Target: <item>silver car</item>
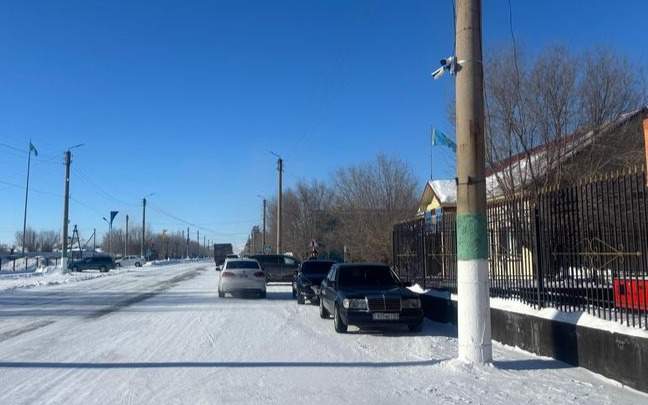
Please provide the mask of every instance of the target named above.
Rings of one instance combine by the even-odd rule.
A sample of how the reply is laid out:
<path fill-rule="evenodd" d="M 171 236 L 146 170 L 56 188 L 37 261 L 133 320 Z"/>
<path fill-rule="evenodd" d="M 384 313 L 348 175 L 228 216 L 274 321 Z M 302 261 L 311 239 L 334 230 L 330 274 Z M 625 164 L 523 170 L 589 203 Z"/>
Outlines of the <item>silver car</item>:
<path fill-rule="evenodd" d="M 132 266 L 137 267 L 141 267 L 143 263 L 144 262 L 140 256 L 126 256 L 126 257 L 119 259 L 115 262 L 118 267 L 130 267 Z"/>
<path fill-rule="evenodd" d="M 261 298 L 266 298 L 266 274 L 261 267 L 258 261 L 251 259 L 226 259 L 223 265 L 219 280 L 218 289 L 219 298 L 225 297 L 225 294 L 236 295 L 245 295 L 252 294 Z"/>

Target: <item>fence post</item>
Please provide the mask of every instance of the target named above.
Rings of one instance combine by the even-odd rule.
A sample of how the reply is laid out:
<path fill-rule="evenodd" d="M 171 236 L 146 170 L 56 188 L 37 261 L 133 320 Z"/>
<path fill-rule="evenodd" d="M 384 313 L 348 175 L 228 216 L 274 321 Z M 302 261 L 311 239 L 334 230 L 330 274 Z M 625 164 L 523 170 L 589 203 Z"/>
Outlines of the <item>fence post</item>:
<path fill-rule="evenodd" d="M 423 289 L 426 289 L 426 282 L 428 266 L 427 259 L 428 259 L 427 254 L 427 246 L 425 236 L 425 220 L 424 218 L 420 220 L 422 224 L 421 227 L 421 238 L 423 246 L 422 253 L 423 251 Z"/>
<path fill-rule="evenodd" d="M 540 215 L 538 207 L 539 202 L 540 198 L 536 198 L 536 205 L 534 209 L 535 229 L 535 260 L 536 272 L 537 294 L 537 303 L 538 309 L 543 307 L 542 297 L 542 293 L 544 289 L 543 277 L 542 270 L 542 257 L 541 224 Z"/>

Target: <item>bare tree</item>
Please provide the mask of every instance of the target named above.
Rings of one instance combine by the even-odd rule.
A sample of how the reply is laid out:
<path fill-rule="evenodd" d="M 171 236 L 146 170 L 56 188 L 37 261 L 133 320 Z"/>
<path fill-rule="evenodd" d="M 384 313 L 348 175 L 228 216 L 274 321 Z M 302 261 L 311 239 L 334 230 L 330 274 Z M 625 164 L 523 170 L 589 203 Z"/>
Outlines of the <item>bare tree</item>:
<path fill-rule="evenodd" d="M 37 241 L 37 232 L 33 229 L 31 227 L 27 227 L 25 233 L 26 235 L 24 243 L 25 243 L 25 251 L 30 252 L 34 252 L 38 250 Z M 17 247 L 22 248 L 23 242 L 23 231 L 19 231 L 15 233 L 15 243 Z"/>
<path fill-rule="evenodd" d="M 642 81 L 641 71 L 629 61 L 627 57 L 616 52 L 609 48 L 598 47 L 585 53 L 578 64 L 584 68 L 578 90 L 579 91 L 580 123 L 583 128 L 590 129 L 595 128 L 615 119 L 621 114 L 637 108 L 641 104 L 645 102 L 645 94 Z"/>
<path fill-rule="evenodd" d="M 391 255 L 391 229 L 393 224 L 410 217 L 416 206 L 416 181 L 405 163 L 401 160 L 379 155 L 375 161 L 368 163 L 338 170 L 334 179 L 336 202 L 335 212 L 339 220 L 339 239 L 348 247 L 352 260 L 367 260 L 389 262 Z"/>
<path fill-rule="evenodd" d="M 565 170 L 565 162 L 571 158 L 575 147 L 581 140 L 588 139 L 588 151 L 593 151 L 594 142 L 581 135 L 591 129 L 597 128 L 618 118 L 620 114 L 637 108 L 645 101 L 640 72 L 623 57 L 608 49 L 596 48 L 579 58 L 564 47 L 556 46 L 546 49 L 529 63 L 518 50 L 499 50 L 485 64 L 485 86 L 487 145 L 487 162 L 501 192 L 505 195 L 515 195 L 521 191 L 536 192 L 543 187 L 559 184 L 566 180 L 573 180 L 574 170 L 573 164 L 569 164 L 569 171 Z M 576 174 L 593 173 L 608 164 L 608 159 L 618 159 L 599 150 L 594 158 L 580 160 L 584 165 Z"/>
<path fill-rule="evenodd" d="M 285 249 L 303 258 L 309 255 L 309 241 L 314 240 L 318 241 L 320 255 L 341 259 L 346 246 L 349 255 L 347 259 L 354 261 L 362 261 L 366 260 L 387 262 L 391 261 L 391 228 L 394 223 L 410 217 L 415 210 L 417 185 L 414 177 L 405 163 L 401 160 L 380 155 L 374 161 L 341 169 L 336 172 L 330 184 L 318 181 L 301 181 L 294 187 L 284 191 L 284 243 Z M 276 231 L 276 200 L 269 200 L 268 205 L 268 235 L 274 235 Z M 274 247 L 275 239 L 269 238 L 267 243 Z M 250 246 L 249 238 L 246 246 Z"/>
<path fill-rule="evenodd" d="M 52 252 L 59 242 L 59 232 L 50 230 L 48 231 L 40 231 L 37 236 L 37 244 L 40 252 Z"/>

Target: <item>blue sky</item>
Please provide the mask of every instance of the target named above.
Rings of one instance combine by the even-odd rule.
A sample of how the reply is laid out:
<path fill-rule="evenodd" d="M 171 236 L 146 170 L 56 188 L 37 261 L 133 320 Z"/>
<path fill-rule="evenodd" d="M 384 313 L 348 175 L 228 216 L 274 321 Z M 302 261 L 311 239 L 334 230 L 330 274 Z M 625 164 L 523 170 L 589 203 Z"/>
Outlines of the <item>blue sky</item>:
<path fill-rule="evenodd" d="M 121 211 L 115 226 L 122 226 L 125 212 L 137 223 L 141 222 L 140 197 L 153 192 L 148 218 L 154 229 L 182 230 L 187 226 L 156 211 L 160 209 L 205 228 L 202 233 L 212 240 L 240 242 L 260 216 L 259 194 L 270 196 L 275 192 L 275 163 L 269 149 L 285 156 L 287 186 L 302 178 L 328 179 L 336 168 L 365 161 L 382 152 L 407 160 L 422 185 L 430 173 L 429 126 L 450 130 L 445 107 L 453 85 L 449 78 L 433 82 L 429 74 L 452 49 L 452 0 L 402 1 L 134 1 L 2 1 L 0 5 L 0 177 L 0 241 L 12 244 L 14 232 L 22 227 L 23 190 L 10 184 L 24 185 L 27 155 L 11 148 L 25 149 L 30 138 L 42 153 L 33 163 L 29 223 L 36 229 L 61 229 L 63 177 L 62 154 L 67 146 L 85 143 L 73 156 L 71 221 L 88 237 L 93 228 L 106 229 L 101 217 L 113 209 Z M 550 44 L 561 43 L 578 50 L 597 44 L 612 46 L 645 67 L 648 62 L 648 29 L 642 20 L 648 13 L 648 1 L 625 1 L 621 7 L 607 1 L 512 1 L 515 35 L 532 53 Z M 484 41 L 486 50 L 510 44 L 508 0 L 484 0 Z M 454 177 L 453 159 L 447 150 L 435 148 L 433 170 L 435 177 Z"/>

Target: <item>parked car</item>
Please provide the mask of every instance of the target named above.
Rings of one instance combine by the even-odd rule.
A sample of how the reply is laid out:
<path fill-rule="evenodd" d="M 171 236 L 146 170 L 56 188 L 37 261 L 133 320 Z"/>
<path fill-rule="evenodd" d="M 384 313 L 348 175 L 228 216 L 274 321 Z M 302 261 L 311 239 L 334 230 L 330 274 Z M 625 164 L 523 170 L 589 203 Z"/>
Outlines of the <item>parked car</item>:
<path fill-rule="evenodd" d="M 384 327 L 391 325 L 406 325 L 410 331 L 420 331 L 423 321 L 423 313 L 419 296 L 406 288 L 406 284 L 401 282 L 395 273 L 388 266 L 380 264 L 335 264 L 321 283 L 320 294 L 320 318 L 329 318 L 332 313 L 334 319 L 334 328 L 337 333 L 346 333 L 349 324 L 362 328 Z"/>
<path fill-rule="evenodd" d="M 301 262 L 292 256 L 284 255 L 251 255 L 250 258 L 258 261 L 267 275 L 268 282 L 293 282 L 294 274 L 298 269 Z"/>
<path fill-rule="evenodd" d="M 248 259 L 226 259 L 219 277 L 218 294 L 221 298 L 225 297 L 225 294 L 240 295 L 254 294 L 262 298 L 266 298 L 266 274 L 256 260 Z"/>
<path fill-rule="evenodd" d="M 132 255 L 134 256 L 127 256 L 123 258 L 116 260 L 116 265 L 119 267 L 129 267 L 131 266 L 140 267 L 143 265 L 143 261 L 141 257 L 140 256 L 136 256 Z"/>
<path fill-rule="evenodd" d="M 292 294 L 294 299 L 296 298 L 298 304 L 304 304 L 306 299 L 313 303 L 318 299 L 319 290 L 321 282 L 326 276 L 335 262 L 326 260 L 307 260 L 301 264 L 293 282 Z"/>
<path fill-rule="evenodd" d="M 116 268 L 116 264 L 111 256 L 92 256 L 76 260 L 71 262 L 68 266 L 69 270 L 74 271 L 81 271 L 90 269 L 94 269 L 99 270 L 102 272 L 107 272 L 112 269 Z"/>

